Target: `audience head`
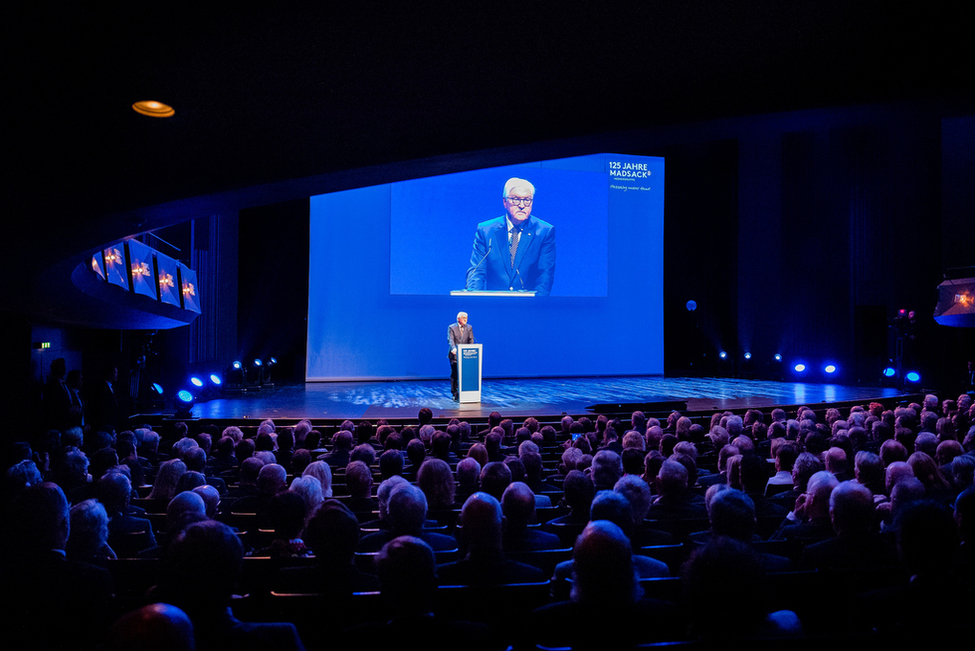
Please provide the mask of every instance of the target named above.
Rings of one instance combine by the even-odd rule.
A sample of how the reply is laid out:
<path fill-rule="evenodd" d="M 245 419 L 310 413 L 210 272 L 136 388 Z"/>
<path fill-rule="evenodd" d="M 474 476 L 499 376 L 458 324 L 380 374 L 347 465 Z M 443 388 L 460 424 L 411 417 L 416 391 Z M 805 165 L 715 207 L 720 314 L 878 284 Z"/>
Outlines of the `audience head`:
<path fill-rule="evenodd" d="M 327 499 L 331 497 L 333 493 L 332 486 L 332 474 L 331 469 L 327 463 L 323 461 L 314 461 L 307 466 L 302 473 L 302 476 L 310 476 L 318 479 L 320 484 L 323 498 Z"/>
<path fill-rule="evenodd" d="M 490 462 L 483 466 L 480 475 L 480 484 L 482 491 L 492 495 L 499 503 L 505 489 L 511 482 L 511 473 L 507 465 L 502 462 Z"/>
<path fill-rule="evenodd" d="M 448 509 L 453 507 L 456 486 L 454 476 L 447 462 L 439 458 L 431 458 L 424 461 L 417 474 L 417 483 L 426 496 L 430 508 L 439 509 Z"/>
<path fill-rule="evenodd" d="M 605 520 L 591 521 L 577 539 L 573 551 L 573 584 L 571 595 L 573 601 L 595 606 L 601 609 L 610 609 L 634 603 L 641 595 L 634 570 L 630 542 L 624 531 L 614 523 Z"/>
<path fill-rule="evenodd" d="M 461 533 L 466 545 L 471 552 L 497 552 L 502 549 L 503 515 L 500 502 L 491 495 L 485 492 L 475 492 L 465 501 L 460 514 Z"/>

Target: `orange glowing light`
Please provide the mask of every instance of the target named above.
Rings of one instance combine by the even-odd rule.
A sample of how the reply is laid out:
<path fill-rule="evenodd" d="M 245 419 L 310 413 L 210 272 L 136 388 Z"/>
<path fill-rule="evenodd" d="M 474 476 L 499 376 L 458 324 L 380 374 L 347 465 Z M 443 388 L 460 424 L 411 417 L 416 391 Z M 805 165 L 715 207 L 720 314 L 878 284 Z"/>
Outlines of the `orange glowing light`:
<path fill-rule="evenodd" d="M 132 106 L 133 110 L 142 115 L 159 118 L 166 118 L 171 117 L 176 114 L 174 108 L 161 102 L 151 100 L 135 102 Z"/>

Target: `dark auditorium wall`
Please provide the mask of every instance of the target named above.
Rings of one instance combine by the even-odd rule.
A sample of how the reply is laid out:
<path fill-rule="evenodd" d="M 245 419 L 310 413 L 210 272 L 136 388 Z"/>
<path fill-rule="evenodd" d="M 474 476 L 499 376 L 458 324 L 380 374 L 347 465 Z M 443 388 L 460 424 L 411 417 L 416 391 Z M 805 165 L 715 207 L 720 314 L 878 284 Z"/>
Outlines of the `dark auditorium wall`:
<path fill-rule="evenodd" d="M 273 371 L 275 379 L 301 381 L 304 375 L 308 280 L 309 199 L 292 201 L 240 211 L 240 233 L 238 290 L 239 294 L 237 329 L 238 335 L 238 355 L 249 360 L 257 355 L 265 360 L 274 355 L 280 366 Z"/>

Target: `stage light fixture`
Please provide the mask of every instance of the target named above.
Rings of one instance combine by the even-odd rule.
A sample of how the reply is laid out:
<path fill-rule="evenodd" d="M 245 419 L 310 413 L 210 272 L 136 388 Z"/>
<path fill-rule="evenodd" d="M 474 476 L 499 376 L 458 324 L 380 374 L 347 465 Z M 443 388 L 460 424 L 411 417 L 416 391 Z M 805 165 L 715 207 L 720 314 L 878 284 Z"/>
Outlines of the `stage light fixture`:
<path fill-rule="evenodd" d="M 726 359 L 727 357 L 727 352 L 722 350 L 722 351 L 719 352 L 719 357 L 722 359 Z"/>
<path fill-rule="evenodd" d="M 277 362 L 276 358 L 272 356 L 273 357 L 270 357 L 267 363 L 267 367 L 272 367 L 277 364 Z"/>
<path fill-rule="evenodd" d="M 887 366 L 883 371 L 884 377 L 889 378 L 893 378 L 896 374 L 896 369 L 891 366 Z"/>
<path fill-rule="evenodd" d="M 782 362 L 783 358 L 782 359 L 782 355 L 777 353 L 777 354 L 774 355 L 774 360 L 777 362 Z"/>
<path fill-rule="evenodd" d="M 910 371 L 905 376 L 905 381 L 912 383 L 916 383 L 920 382 L 920 375 L 915 371 Z"/>
<path fill-rule="evenodd" d="M 806 371 L 806 366 L 805 364 L 800 362 L 800 363 L 795 364 L 794 368 L 795 372 L 800 373 L 802 373 Z"/>
<path fill-rule="evenodd" d="M 234 361 L 231 367 L 235 370 L 241 370 L 242 368 L 242 363 L 239 361 Z"/>
<path fill-rule="evenodd" d="M 696 301 L 692 300 L 688 300 L 686 304 L 686 308 L 689 312 L 693 312 L 697 309 L 697 305 Z"/>
<path fill-rule="evenodd" d="M 752 354 L 751 353 L 746 351 L 744 354 L 744 359 L 747 360 L 751 360 L 752 356 Z"/>
<path fill-rule="evenodd" d="M 823 370 L 826 374 L 831 375 L 835 373 L 836 373 L 837 369 L 836 365 L 831 363 L 825 365 Z"/>
<path fill-rule="evenodd" d="M 253 366 L 256 367 L 261 367 L 263 363 L 261 359 L 259 358 L 255 358 L 253 362 Z"/>
<path fill-rule="evenodd" d="M 188 418 L 192 417 L 192 409 L 195 403 L 195 396 L 189 391 L 184 389 L 177 392 L 174 402 L 175 410 L 174 416 L 177 418 Z"/>
<path fill-rule="evenodd" d="M 163 389 L 161 385 L 157 383 L 152 383 L 151 388 L 157 395 L 162 396 L 163 394 Z"/>
<path fill-rule="evenodd" d="M 203 380 L 199 377 L 193 375 L 190 379 L 190 383 L 197 388 L 203 388 L 204 384 Z"/>
<path fill-rule="evenodd" d="M 221 376 L 216 373 L 210 373 L 209 377 L 211 384 L 218 387 L 222 385 L 222 380 Z"/>

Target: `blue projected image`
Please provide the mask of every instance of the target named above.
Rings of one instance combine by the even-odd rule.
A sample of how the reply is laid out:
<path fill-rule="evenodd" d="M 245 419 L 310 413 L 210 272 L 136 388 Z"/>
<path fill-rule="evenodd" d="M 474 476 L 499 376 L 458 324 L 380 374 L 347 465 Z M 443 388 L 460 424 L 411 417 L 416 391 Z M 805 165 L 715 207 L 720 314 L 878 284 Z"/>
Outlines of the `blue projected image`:
<path fill-rule="evenodd" d="M 551 224 L 551 274 L 554 278 L 550 293 L 554 296 L 606 296 L 608 197 L 607 173 L 599 172 L 542 168 L 536 165 L 486 169 L 392 184 L 390 207 L 390 294 L 445 294 L 468 287 L 468 269 L 481 271 L 493 264 L 497 266 L 504 282 L 477 289 L 540 289 L 531 270 L 531 261 L 545 254 L 541 235 L 534 232 L 533 223 Z M 534 185 L 535 191 L 523 240 L 517 249 L 519 255 L 514 266 L 503 257 L 509 250 L 502 197 L 505 182 L 512 177 L 526 179 Z M 488 221 L 497 222 L 497 242 L 492 231 L 490 246 L 477 250 L 472 246 L 476 230 L 491 228 Z M 421 251 L 435 251 L 438 255 L 417 255 Z"/>
<path fill-rule="evenodd" d="M 306 380 L 450 378 L 445 331 L 459 311 L 467 311 L 477 342 L 483 344 L 483 377 L 528 377 L 663 373 L 663 259 L 664 159 L 611 153 L 468 171 L 313 196 L 310 201 L 309 283 Z M 510 255 L 507 232 L 484 235 L 485 229 L 498 226 L 509 205 L 501 201 L 506 180 L 513 177 L 528 180 L 536 187 L 529 214 L 554 228 L 556 262 L 549 295 L 525 296 L 519 289 L 533 289 L 533 272 L 519 266 L 517 255 L 532 261 L 531 248 L 516 247 L 515 273 L 501 296 L 487 296 L 468 291 L 468 271 L 490 252 Z M 540 224 L 537 230 L 520 232 L 523 238 L 544 237 L 549 245 L 552 232 Z M 515 206 L 525 208 L 524 192 L 513 192 Z M 619 329 L 629 319 L 629 333 L 621 339 Z M 493 274 L 506 267 L 500 258 Z"/>

